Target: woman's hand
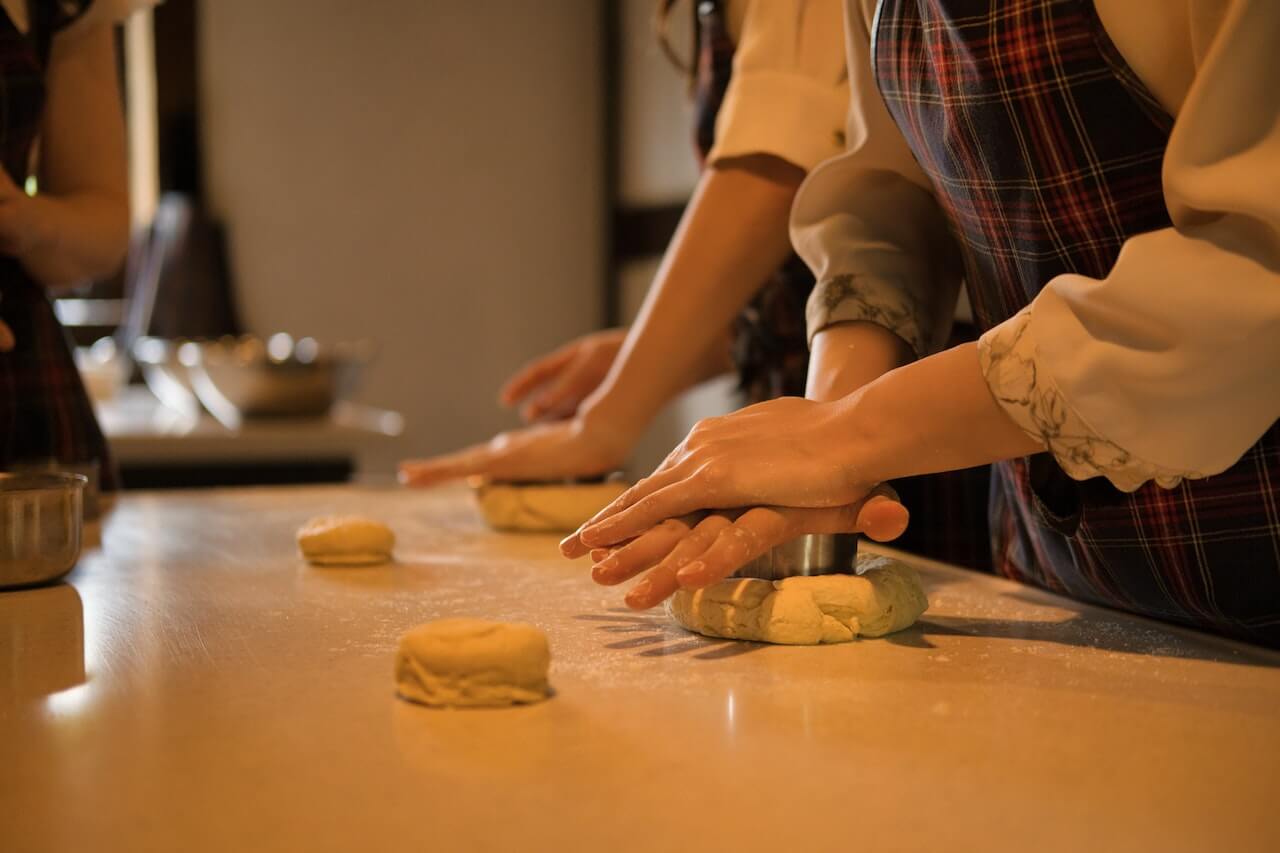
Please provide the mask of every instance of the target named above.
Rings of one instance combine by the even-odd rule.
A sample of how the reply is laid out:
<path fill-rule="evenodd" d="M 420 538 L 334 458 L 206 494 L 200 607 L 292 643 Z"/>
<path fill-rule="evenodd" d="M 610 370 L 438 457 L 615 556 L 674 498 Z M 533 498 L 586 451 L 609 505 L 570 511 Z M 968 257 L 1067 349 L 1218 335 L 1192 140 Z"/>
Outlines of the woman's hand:
<path fill-rule="evenodd" d="M 515 481 L 558 480 L 607 474 L 620 466 L 630 448 L 618 441 L 616 433 L 580 418 L 537 424 L 499 434 L 488 442 L 434 458 L 401 462 L 399 469 L 400 482 L 417 487 L 429 486 L 474 475 L 482 475 L 496 480 Z"/>
<path fill-rule="evenodd" d="M 755 507 L 734 518 L 721 514 L 711 514 L 692 526 L 690 520 L 669 519 L 619 548 L 593 550 L 592 579 L 603 585 L 617 585 L 645 571 L 645 577 L 629 591 L 624 600 L 633 609 L 646 609 L 660 603 L 680 588 L 697 589 L 717 582 L 775 546 L 807 533 L 863 533 L 878 541 L 887 541 L 901 535 L 908 523 L 908 514 L 890 490 L 882 487 L 865 500 L 838 507 L 819 508 Z"/>
<path fill-rule="evenodd" d="M 857 437 L 846 422 L 845 400 L 823 403 L 797 398 L 779 398 L 746 408 L 730 415 L 700 421 L 651 476 L 639 482 L 562 543 L 561 550 L 568 557 L 580 556 L 592 548 L 608 547 L 632 538 L 665 519 L 676 518 L 698 510 L 751 506 L 840 507 L 862 499 L 878 481 L 863 479 L 849 461 L 857 445 Z"/>
<path fill-rule="evenodd" d="M 556 420 L 573 416 L 587 397 L 594 392 L 605 378 L 626 337 L 625 329 L 610 329 L 581 337 L 525 365 L 513 375 L 501 389 L 499 399 L 504 406 L 511 407 L 524 402 L 520 409 L 522 419 L 530 423 L 542 420 Z"/>

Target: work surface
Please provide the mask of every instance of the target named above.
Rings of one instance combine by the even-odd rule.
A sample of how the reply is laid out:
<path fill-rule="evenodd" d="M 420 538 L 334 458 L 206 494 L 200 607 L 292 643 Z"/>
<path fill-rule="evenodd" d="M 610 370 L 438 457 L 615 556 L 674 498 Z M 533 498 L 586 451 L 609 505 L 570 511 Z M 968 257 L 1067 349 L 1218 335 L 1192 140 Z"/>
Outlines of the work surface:
<path fill-rule="evenodd" d="M 692 637 L 655 612 L 635 614 L 620 606 L 620 591 L 593 586 L 584 565 L 559 558 L 553 537 L 500 535 L 482 529 L 464 492 L 338 487 L 134 495 L 122 499 L 106 528 L 104 550 L 88 553 L 65 585 L 0 595 L 0 851 L 500 850 L 1280 850 L 1280 656 L 1084 606 L 991 577 L 920 563 L 932 606 L 918 627 L 888 638 L 817 648 L 766 647 Z M 535 707 L 439 712 L 395 699 L 391 669 L 398 636 L 416 624 L 448 614 L 528 621 L 548 631 L 556 697 Z M 397 564 L 375 569 L 314 569 L 295 557 L 293 531 L 312 514 L 358 511 L 387 520 L 398 534 Z"/>

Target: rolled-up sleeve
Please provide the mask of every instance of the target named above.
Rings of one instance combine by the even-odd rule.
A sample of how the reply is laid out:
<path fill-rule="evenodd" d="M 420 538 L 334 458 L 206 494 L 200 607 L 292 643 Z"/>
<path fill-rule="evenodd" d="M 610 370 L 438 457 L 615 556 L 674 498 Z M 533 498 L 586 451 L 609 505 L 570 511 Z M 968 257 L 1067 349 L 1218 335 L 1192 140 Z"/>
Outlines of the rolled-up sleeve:
<path fill-rule="evenodd" d="M 792 211 L 791 235 L 798 252 L 814 272 L 817 284 L 809 300 L 806 319 L 810 339 L 828 325 L 852 321 L 872 322 L 897 334 L 921 357 L 936 351 L 945 343 L 953 318 L 961 277 L 957 251 L 944 217 L 923 174 L 884 105 L 877 89 L 870 62 L 870 20 L 874 3 L 870 0 L 853 0 L 845 20 L 850 91 L 846 121 L 847 151 L 819 166 L 802 185 Z"/>
<path fill-rule="evenodd" d="M 979 350 L 988 385 L 1008 415 L 1028 434 L 1046 443 L 1066 472 L 1079 479 L 1104 475 L 1120 489 L 1132 490 L 1151 480 L 1166 486 L 1230 468 L 1280 417 L 1280 93 L 1280 6 L 1268 0 L 1235 0 L 1220 20 L 1177 116 L 1164 162 L 1163 186 L 1173 226 L 1128 239 L 1105 280 L 1066 274 L 1050 281 L 1027 310 L 983 335 Z"/>
<path fill-rule="evenodd" d="M 733 63 L 733 73 L 716 120 L 716 141 L 707 158 L 711 164 L 733 157 L 762 153 L 777 156 L 807 171 L 844 148 L 843 127 L 849 99 L 842 36 L 842 0 L 740 0 L 742 16 Z"/>

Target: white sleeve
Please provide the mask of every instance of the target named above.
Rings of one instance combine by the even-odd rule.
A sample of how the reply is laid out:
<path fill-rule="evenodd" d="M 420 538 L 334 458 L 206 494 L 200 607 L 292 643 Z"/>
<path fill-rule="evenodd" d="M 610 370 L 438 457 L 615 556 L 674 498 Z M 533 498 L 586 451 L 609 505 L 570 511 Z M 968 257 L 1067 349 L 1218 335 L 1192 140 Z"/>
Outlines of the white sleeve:
<path fill-rule="evenodd" d="M 920 357 L 935 351 L 946 342 L 954 312 L 961 276 L 957 251 L 945 220 L 924 176 L 879 95 L 871 67 L 869 26 L 874 0 L 851 0 L 845 19 L 850 97 L 846 128 L 847 152 L 819 166 L 800 188 L 791 216 L 791 233 L 794 246 L 818 279 L 806 310 L 809 339 L 827 326 L 846 321 L 868 321 L 883 326 L 903 338 Z"/>
<path fill-rule="evenodd" d="M 103 24 L 114 24 L 122 22 L 134 12 L 155 7 L 164 0 L 94 0 L 85 11 L 86 12 L 55 36 L 60 39 L 72 39 Z"/>
<path fill-rule="evenodd" d="M 1280 5 L 1271 0 L 1232 0 L 1225 15 L 1215 20 L 1212 40 L 1175 121 L 1163 168 L 1163 188 L 1174 226 L 1128 239 L 1110 273 L 1102 281 L 1072 274 L 1055 277 L 1026 310 L 983 336 L 979 349 L 989 386 L 1004 408 L 1024 431 L 1046 443 L 1066 472 L 1079 479 L 1104 475 L 1120 489 L 1131 490 L 1151 480 L 1170 487 L 1185 477 L 1203 477 L 1228 469 L 1280 416 L 1280 84 Z"/>
<path fill-rule="evenodd" d="M 808 171 L 843 148 L 843 121 L 849 99 L 842 38 L 842 0 L 747 0 L 734 55 L 732 75 L 716 120 L 715 144 L 708 155 L 708 163 L 746 154 L 769 153 Z"/>

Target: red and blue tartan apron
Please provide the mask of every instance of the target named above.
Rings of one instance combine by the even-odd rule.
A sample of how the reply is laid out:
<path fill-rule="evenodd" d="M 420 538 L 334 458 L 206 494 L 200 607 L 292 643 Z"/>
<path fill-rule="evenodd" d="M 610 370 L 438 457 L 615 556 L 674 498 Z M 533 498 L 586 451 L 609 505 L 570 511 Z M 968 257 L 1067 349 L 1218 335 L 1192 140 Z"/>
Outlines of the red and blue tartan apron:
<path fill-rule="evenodd" d="M 805 305 L 814 285 L 813 276 L 801 259 L 793 254 L 744 310 L 735 323 L 734 361 L 740 375 L 740 386 L 751 403 L 782 396 L 804 396 L 808 364 Z M 902 479 L 893 484 L 915 516 L 929 523 L 914 525 L 895 543 L 895 547 L 967 567 L 988 570 L 992 569 L 986 526 L 989 474 L 985 468 Z M 715 143 L 715 121 L 732 75 L 734 45 L 728 33 L 722 1 L 704 0 L 696 4 L 695 147 L 703 161 Z"/>
<path fill-rule="evenodd" d="M 1128 236 L 1171 226 L 1162 191 L 1161 167 L 1173 121 L 1125 63 L 1087 0 L 881 0 L 873 29 L 873 65 L 882 97 L 934 189 L 964 255 L 968 292 L 981 328 L 990 329 L 1026 306 L 1049 280 L 1065 272 L 1105 278 Z M 1086 601 L 1276 646 L 1280 642 L 1280 433 L 1274 425 L 1236 465 L 1221 474 L 1167 490 L 1150 483 L 1131 495 L 1120 492 L 1103 479 L 1072 481 L 1046 453 L 994 466 L 990 508 L 991 544 L 999 573 Z"/>
<path fill-rule="evenodd" d="M 17 343 L 13 351 L 0 354 L 0 470 L 21 464 L 99 464 L 100 486 L 105 492 L 116 488 L 116 478 L 107 447 L 75 363 L 68 334 L 57 320 L 45 288 L 31 278 L 16 259 L 0 256 L 0 316 L 11 328 Z M 44 73 L 52 35 L 84 11 L 90 2 L 59 2 L 55 0 L 32 0 L 29 4 L 30 33 L 22 33 L 2 9 L 0 13 L 0 162 L 16 185 L 23 186 L 30 172 L 32 152 L 39 134 L 45 103 Z"/>

